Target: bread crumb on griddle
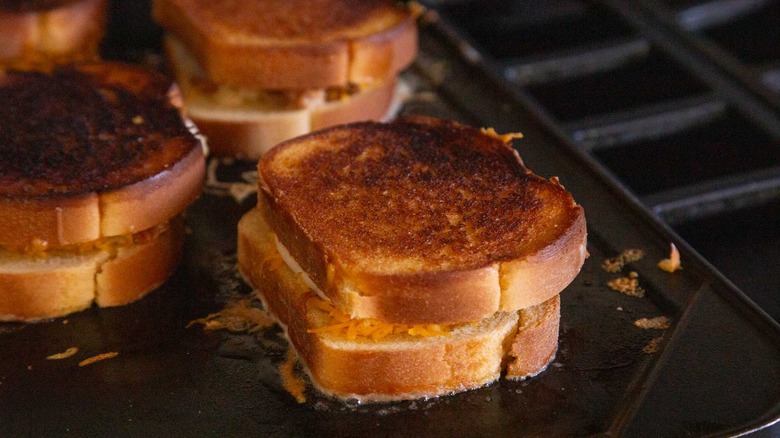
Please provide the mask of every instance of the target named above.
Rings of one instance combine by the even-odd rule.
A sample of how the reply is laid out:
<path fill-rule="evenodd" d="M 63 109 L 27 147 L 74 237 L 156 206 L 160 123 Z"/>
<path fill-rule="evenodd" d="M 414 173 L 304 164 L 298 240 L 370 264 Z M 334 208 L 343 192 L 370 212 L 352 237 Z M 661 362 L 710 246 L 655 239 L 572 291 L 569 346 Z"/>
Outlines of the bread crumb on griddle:
<path fill-rule="evenodd" d="M 118 356 L 119 352 L 107 352 L 90 357 L 79 362 L 79 367 L 87 366 L 100 361 L 110 359 Z"/>
<path fill-rule="evenodd" d="M 647 354 L 652 354 L 657 352 L 663 339 L 662 337 L 655 337 L 657 338 L 653 338 L 643 349 L 643 352 Z"/>
<path fill-rule="evenodd" d="M 659 268 L 667 272 L 672 273 L 678 270 L 682 269 L 679 252 L 674 243 L 670 243 L 670 254 L 669 258 L 666 258 L 659 261 L 657 265 Z"/>
<path fill-rule="evenodd" d="M 607 284 L 610 288 L 626 295 L 641 298 L 645 297 L 645 290 L 639 286 L 638 273 L 633 271 L 627 276 L 620 277 L 610 280 Z"/>
<path fill-rule="evenodd" d="M 607 272 L 614 273 L 620 272 L 626 264 L 637 261 L 644 257 L 644 251 L 640 249 L 626 249 L 619 254 L 618 256 L 606 259 L 602 264 L 602 268 Z"/>
<path fill-rule="evenodd" d="M 670 328 L 671 322 L 670 318 L 663 316 L 659 316 L 652 318 L 641 318 L 635 321 L 634 320 L 634 325 L 639 328 L 644 329 L 655 329 L 664 330 Z"/>
<path fill-rule="evenodd" d="M 47 360 L 59 360 L 68 358 L 74 355 L 79 351 L 77 347 L 71 347 L 60 353 L 53 354 L 46 357 Z"/>

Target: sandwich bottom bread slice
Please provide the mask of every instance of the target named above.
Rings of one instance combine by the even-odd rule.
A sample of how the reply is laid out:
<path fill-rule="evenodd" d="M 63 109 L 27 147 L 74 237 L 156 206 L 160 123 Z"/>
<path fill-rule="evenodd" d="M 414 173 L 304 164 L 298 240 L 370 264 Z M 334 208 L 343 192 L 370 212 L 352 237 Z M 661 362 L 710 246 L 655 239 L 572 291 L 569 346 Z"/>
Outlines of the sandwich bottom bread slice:
<path fill-rule="evenodd" d="M 238 226 L 238 256 L 240 272 L 255 289 L 266 307 L 281 325 L 315 387 L 327 395 L 367 402 L 390 401 L 433 397 L 477 388 L 494 382 L 504 373 L 509 379 L 522 379 L 541 373 L 554 358 L 557 348 L 560 313 L 560 299 L 558 295 L 540 304 L 514 312 L 499 312 L 480 321 L 446 325 L 428 324 L 417 325 L 381 323 L 375 320 L 354 320 L 341 313 L 311 289 L 300 273 L 296 273 L 279 252 L 273 232 L 258 209 L 253 209 L 242 218 Z"/>
<path fill-rule="evenodd" d="M 276 144 L 294 137 L 331 126 L 358 120 L 382 120 L 390 112 L 397 94 L 397 81 L 395 75 L 363 87 L 351 86 L 299 90 L 255 89 L 219 84 L 209 80 L 195 59 L 175 37 L 165 36 L 165 48 L 173 74 L 181 88 L 188 114 L 208 141 L 211 154 L 219 156 L 236 156 L 249 159 L 257 159 Z"/>
<path fill-rule="evenodd" d="M 0 295 L 0 321 L 31 321 L 62 316 L 89 308 L 94 303 L 101 307 L 119 306 L 138 300 L 165 282 L 181 258 L 185 231 L 184 221 L 180 216 L 166 223 L 139 233 L 65 247 L 52 251 L 27 254 L 0 249 L 0 284 L 2 288 Z"/>

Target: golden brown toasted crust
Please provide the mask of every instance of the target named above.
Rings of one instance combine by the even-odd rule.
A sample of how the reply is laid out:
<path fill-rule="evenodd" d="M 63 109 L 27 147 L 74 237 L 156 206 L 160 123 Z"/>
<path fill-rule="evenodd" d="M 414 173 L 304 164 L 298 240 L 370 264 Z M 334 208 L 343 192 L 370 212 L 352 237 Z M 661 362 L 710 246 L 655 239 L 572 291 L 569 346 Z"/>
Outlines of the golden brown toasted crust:
<path fill-rule="evenodd" d="M 75 255 L 66 259 L 44 258 L 31 260 L 16 255 L 18 262 L 9 264 L 8 254 L 4 253 L 0 280 L 3 286 L 0 295 L 0 321 L 30 321 L 61 316 L 88 308 L 94 300 L 95 268 L 107 258 L 109 254 L 96 252 L 86 255 Z M 22 266 L 9 268 L 10 264 Z"/>
<path fill-rule="evenodd" d="M 83 253 L 58 251 L 44 256 L 32 257 L 0 249 L 0 321 L 32 321 L 63 316 L 88 308 L 94 303 L 101 307 L 123 305 L 141 298 L 164 282 L 174 269 L 180 257 L 184 236 L 184 222 L 179 218 L 173 220 L 165 231 L 151 239 L 113 250 L 93 250 Z"/>
<path fill-rule="evenodd" d="M 270 151 L 258 164 L 260 179 L 259 208 L 286 248 L 330 300 L 355 317 L 369 317 L 391 322 L 437 323 L 479 320 L 500 310 L 513 311 L 549 300 L 570 283 L 584 262 L 586 233 L 584 211 L 557 182 L 544 180 L 524 167 L 516 152 L 505 141 L 472 128 L 449 121 L 418 117 L 404 118 L 388 124 L 366 122 L 332 128 L 285 142 Z"/>
<path fill-rule="evenodd" d="M 502 346 L 514 331 L 516 314 L 500 313 L 494 318 L 450 335 L 396 343 L 372 344 L 370 340 L 362 343 L 351 343 L 325 336 L 317 336 L 304 331 L 298 319 L 290 321 L 291 325 L 287 325 L 288 333 L 297 352 L 319 390 L 327 394 L 341 398 L 355 398 L 365 401 L 386 401 L 434 397 L 478 388 L 494 382 L 500 377 L 503 354 Z"/>
<path fill-rule="evenodd" d="M 176 217 L 170 223 L 170 228 L 161 236 L 146 243 L 120 248 L 115 258 L 110 259 L 101 265 L 96 277 L 95 297 L 94 302 L 100 307 L 120 306 L 138 300 L 164 283 L 177 266 L 182 256 L 185 237 L 185 227 L 183 219 Z"/>
<path fill-rule="evenodd" d="M 552 361 L 556 354 L 559 335 L 560 317 L 560 294 L 538 305 L 532 306 L 521 310 L 519 325 L 508 353 L 511 358 L 508 363 L 505 376 L 510 379 L 520 380 L 532 377 L 543 371 Z"/>
<path fill-rule="evenodd" d="M 163 222 L 181 213 L 201 192 L 205 170 L 202 143 L 192 131 L 191 123 L 181 116 L 179 91 L 170 80 L 161 75 L 139 67 L 109 63 L 97 63 L 56 70 L 52 73 L 10 72 L 0 77 L 0 100 L 6 103 L 0 108 L 6 129 L 0 132 L 0 245 L 12 248 L 24 248 L 36 239 L 53 247 L 139 231 Z"/>
<path fill-rule="evenodd" d="M 0 66 L 23 69 L 40 69 L 47 70 L 58 65 L 97 59 L 99 46 L 103 36 L 107 19 L 107 0 L 31 1 L 17 1 L 7 0 L 0 3 L 0 42 Z"/>
<path fill-rule="evenodd" d="M 166 30 L 180 39 L 197 58 L 210 79 L 219 83 L 268 89 L 289 88 L 319 88 L 350 83 L 376 82 L 392 76 L 410 63 L 416 54 L 417 32 L 414 18 L 410 12 L 390 0 L 371 0 L 349 1 L 318 0 L 305 2 L 282 0 L 239 2 L 214 2 L 206 0 L 155 0 L 153 14 Z"/>
<path fill-rule="evenodd" d="M 190 150 L 189 154 L 151 178 L 125 187 L 100 194 L 101 212 L 101 231 L 108 236 L 130 233 L 148 228 L 181 213 L 200 195 L 204 184 L 205 162 L 202 148 L 198 146 Z"/>
<path fill-rule="evenodd" d="M 271 230 L 255 208 L 242 218 L 238 226 L 238 257 L 240 271 L 257 290 L 266 307 L 286 329 L 286 333 L 318 389 L 325 393 L 342 398 L 357 398 L 363 401 L 383 401 L 436 396 L 476 388 L 492 382 L 499 378 L 507 354 L 512 356 L 514 371 L 518 368 L 526 375 L 536 374 L 544 369 L 557 348 L 557 337 L 551 338 L 548 331 L 534 329 L 541 326 L 551 329 L 558 324 L 559 301 L 557 296 L 539 306 L 545 310 L 525 309 L 519 313 L 525 321 L 518 330 L 518 314 L 500 312 L 480 322 L 462 325 L 451 332 L 449 336 L 417 337 L 406 335 L 393 335 L 378 341 L 358 338 L 353 341 L 333 334 L 311 333 L 309 329 L 329 324 L 323 314 L 306 305 L 314 294 L 285 264 L 274 263 L 273 258 L 277 256 Z M 541 357 L 548 358 L 547 363 L 536 359 Z M 538 363 L 539 369 L 531 368 Z"/>
<path fill-rule="evenodd" d="M 64 199 L 55 198 L 23 199 L 0 196 L 0 246 L 15 250 L 20 250 L 38 243 L 44 245 L 50 243 L 54 246 L 58 246 L 95 240 L 101 237 L 100 226 L 99 197 L 96 193 L 75 196 Z"/>

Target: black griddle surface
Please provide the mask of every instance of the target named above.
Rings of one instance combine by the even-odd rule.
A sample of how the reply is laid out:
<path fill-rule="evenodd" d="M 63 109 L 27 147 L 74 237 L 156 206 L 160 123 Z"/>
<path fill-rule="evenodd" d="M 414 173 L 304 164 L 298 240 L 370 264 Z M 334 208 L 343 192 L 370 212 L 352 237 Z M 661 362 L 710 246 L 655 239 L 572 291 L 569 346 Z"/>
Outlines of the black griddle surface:
<path fill-rule="evenodd" d="M 210 160 L 210 180 L 204 195 L 189 209 L 186 260 L 164 286 L 139 302 L 121 308 L 93 309 L 64 318 L 35 324 L 0 324 L 0 436 L 477 436 L 577 436 L 599 434 L 622 436 L 725 436 L 756 430 L 780 419 L 780 327 L 640 205 L 639 201 L 587 162 L 550 125 L 530 111 L 464 53 L 439 26 L 422 22 L 421 51 L 415 66 L 402 77 L 410 92 L 400 112 L 448 117 L 479 126 L 491 126 L 500 132 L 523 131 L 525 138 L 515 143 L 527 166 L 544 177 L 558 176 L 585 210 L 588 223 L 590 257 L 574 282 L 563 292 L 561 334 L 558 354 L 553 364 L 538 377 L 522 382 L 502 381 L 481 389 L 436 399 L 372 405 L 335 401 L 307 391 L 307 403 L 299 404 L 283 389 L 277 366 L 285 357 L 286 345 L 276 328 L 254 333 L 209 332 L 189 323 L 251 293 L 235 271 L 236 222 L 254 204 L 255 196 L 237 197 L 238 189 L 252 187 L 254 162 Z M 606 283 L 617 275 L 603 271 L 601 262 L 627 248 L 642 248 L 647 256 L 625 269 L 636 271 L 648 295 L 644 298 L 627 297 L 608 288 Z M 667 256 L 671 240 L 681 249 L 684 270 L 671 274 L 658 270 L 655 262 Z M 632 324 L 637 318 L 668 315 L 674 322 L 669 330 L 641 330 Z M 84 358 L 106 352 L 117 352 L 118 356 L 82 368 L 77 364 Z M 75 346 L 80 352 L 68 359 L 47 361 L 46 357 Z M 656 353 L 642 351 L 655 338 L 660 338 Z"/>

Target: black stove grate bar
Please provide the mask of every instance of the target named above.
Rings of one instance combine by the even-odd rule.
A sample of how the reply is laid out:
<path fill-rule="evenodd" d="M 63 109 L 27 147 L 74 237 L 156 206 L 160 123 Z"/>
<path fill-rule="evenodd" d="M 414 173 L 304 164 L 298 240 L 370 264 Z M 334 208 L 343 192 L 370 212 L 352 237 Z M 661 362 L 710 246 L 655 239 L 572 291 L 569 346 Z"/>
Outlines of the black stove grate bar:
<path fill-rule="evenodd" d="M 587 152 L 618 146 L 635 141 L 661 137 L 679 132 L 697 125 L 701 125 L 725 113 L 728 106 L 712 94 L 707 94 L 648 106 L 569 123 L 562 124 L 563 129 L 567 131 L 578 147 Z"/>
<path fill-rule="evenodd" d="M 738 210 L 780 200 L 780 166 L 766 170 L 760 170 L 696 184 L 675 188 L 670 190 L 641 197 L 641 201 L 666 222 L 673 226 L 683 223 L 715 215 L 721 212 Z"/>
<path fill-rule="evenodd" d="M 679 8 L 663 5 L 670 2 L 661 2 L 646 0 L 637 0 L 636 3 L 651 14 L 655 22 L 663 24 L 668 31 L 690 48 L 706 57 L 708 62 L 718 66 L 721 70 L 737 81 L 756 96 L 772 105 L 777 109 L 780 105 L 780 44 L 777 31 L 780 26 L 780 0 L 729 0 L 699 1 L 687 7 Z"/>
<path fill-rule="evenodd" d="M 704 2 L 683 8 L 677 11 L 670 11 L 681 27 L 688 31 L 695 31 L 715 26 L 733 21 L 736 18 L 753 12 L 771 3 L 769 0 L 713 0 L 715 1 Z"/>

